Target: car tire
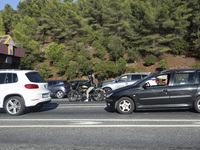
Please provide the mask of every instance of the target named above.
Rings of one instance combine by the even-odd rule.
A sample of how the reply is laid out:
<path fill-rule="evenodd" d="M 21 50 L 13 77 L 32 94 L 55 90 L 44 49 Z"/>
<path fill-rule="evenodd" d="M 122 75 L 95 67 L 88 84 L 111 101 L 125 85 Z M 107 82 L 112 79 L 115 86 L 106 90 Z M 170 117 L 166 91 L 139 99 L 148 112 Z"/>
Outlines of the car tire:
<path fill-rule="evenodd" d="M 36 112 L 40 110 L 43 106 L 43 104 L 41 103 L 34 106 L 28 108 L 33 112 Z"/>
<path fill-rule="evenodd" d="M 78 101 L 79 95 L 79 93 L 75 90 L 71 90 L 68 94 L 68 98 L 70 102 L 74 102 Z"/>
<path fill-rule="evenodd" d="M 13 96 L 13 97 L 8 98 L 5 102 L 4 108 L 8 114 L 15 116 L 23 114 L 25 110 L 25 105 L 24 101 L 21 97 L 17 96 Z"/>
<path fill-rule="evenodd" d="M 63 98 L 64 98 L 64 92 L 62 91 L 57 91 L 56 93 L 56 97 L 60 99 Z"/>
<path fill-rule="evenodd" d="M 108 87 L 104 88 L 103 89 L 106 94 L 107 93 L 111 91 L 112 91 L 112 89 Z"/>
<path fill-rule="evenodd" d="M 200 97 L 197 97 L 194 102 L 194 108 L 199 114 L 200 112 Z"/>
<path fill-rule="evenodd" d="M 127 97 L 123 97 L 121 98 L 117 101 L 116 106 L 117 111 L 121 114 L 129 114 L 133 112 L 135 107 L 133 100 Z"/>

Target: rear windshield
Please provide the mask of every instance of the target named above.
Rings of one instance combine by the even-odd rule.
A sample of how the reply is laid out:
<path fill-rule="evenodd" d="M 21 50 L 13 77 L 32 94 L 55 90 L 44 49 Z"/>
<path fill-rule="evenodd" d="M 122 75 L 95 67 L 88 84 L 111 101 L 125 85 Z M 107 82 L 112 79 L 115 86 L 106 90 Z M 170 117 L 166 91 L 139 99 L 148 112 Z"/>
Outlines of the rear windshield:
<path fill-rule="evenodd" d="M 29 72 L 31 73 L 26 73 L 26 75 L 29 80 L 29 81 L 39 83 L 41 83 L 45 82 L 40 76 L 38 72 Z"/>

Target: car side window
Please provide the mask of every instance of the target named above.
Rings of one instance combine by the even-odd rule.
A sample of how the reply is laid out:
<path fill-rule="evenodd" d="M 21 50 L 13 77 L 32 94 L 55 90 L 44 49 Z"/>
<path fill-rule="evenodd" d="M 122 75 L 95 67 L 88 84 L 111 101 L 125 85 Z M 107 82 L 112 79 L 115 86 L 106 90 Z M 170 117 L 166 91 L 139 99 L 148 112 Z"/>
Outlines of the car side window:
<path fill-rule="evenodd" d="M 13 73 L 13 83 L 19 82 L 18 81 L 18 79 L 17 74 Z"/>
<path fill-rule="evenodd" d="M 141 79 L 141 75 L 132 75 L 132 79 L 130 80 L 140 80 Z"/>
<path fill-rule="evenodd" d="M 154 77 L 147 81 L 149 87 L 150 86 L 154 87 L 157 86 L 168 86 L 169 84 L 170 78 L 170 74 L 161 74 L 163 75 L 159 75 Z"/>
<path fill-rule="evenodd" d="M 5 80 L 5 83 L 12 83 L 12 74 L 11 73 L 7 73 Z"/>
<path fill-rule="evenodd" d="M 188 72 L 186 73 L 175 73 L 174 78 L 174 85 L 181 85 L 190 84 L 194 84 L 195 82 L 195 72 Z"/>
<path fill-rule="evenodd" d="M 118 81 L 119 82 L 126 82 L 128 80 L 128 76 L 126 75 L 121 77 L 120 77 Z"/>
<path fill-rule="evenodd" d="M 5 79 L 6 75 L 6 73 L 0 73 L 0 84 L 4 84 Z"/>

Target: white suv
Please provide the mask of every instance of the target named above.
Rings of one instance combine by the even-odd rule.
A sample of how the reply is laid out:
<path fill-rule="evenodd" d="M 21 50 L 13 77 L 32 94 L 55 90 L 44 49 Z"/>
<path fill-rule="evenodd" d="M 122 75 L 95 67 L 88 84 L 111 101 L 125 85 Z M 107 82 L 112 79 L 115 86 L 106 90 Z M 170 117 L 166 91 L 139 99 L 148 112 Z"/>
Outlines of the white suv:
<path fill-rule="evenodd" d="M 51 101 L 50 92 L 47 88 L 48 88 L 48 84 L 42 80 L 42 79 L 39 75 L 39 71 L 23 70 L 10 69 L 4 70 L 6 69 L 0 69 L 0 92 L 1 90 L 0 99 L 0 108 L 4 108 L 8 114 L 13 115 L 18 115 L 22 114 L 25 110 L 26 107 L 29 107 L 32 111 L 36 111 L 40 109 L 43 105 L 43 103 L 49 102 Z"/>

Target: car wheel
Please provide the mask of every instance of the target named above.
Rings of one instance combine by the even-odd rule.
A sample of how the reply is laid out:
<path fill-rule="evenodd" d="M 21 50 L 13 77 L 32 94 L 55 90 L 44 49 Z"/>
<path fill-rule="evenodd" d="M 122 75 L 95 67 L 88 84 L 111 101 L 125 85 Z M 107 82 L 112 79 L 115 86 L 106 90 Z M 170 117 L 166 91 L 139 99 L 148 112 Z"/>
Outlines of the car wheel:
<path fill-rule="evenodd" d="M 119 99 L 116 104 L 116 108 L 119 113 L 124 114 L 129 114 L 133 112 L 135 105 L 134 107 L 134 103 L 133 100 L 127 97 L 123 97 Z"/>
<path fill-rule="evenodd" d="M 200 113 L 200 97 L 197 97 L 194 102 L 194 109 L 198 112 Z"/>
<path fill-rule="evenodd" d="M 57 91 L 56 93 L 56 97 L 60 99 L 64 97 L 64 92 L 62 91 Z"/>
<path fill-rule="evenodd" d="M 106 94 L 107 93 L 111 91 L 112 91 L 112 89 L 108 87 L 104 88 L 103 89 Z"/>
<path fill-rule="evenodd" d="M 78 92 L 74 90 L 71 90 L 68 94 L 68 98 L 70 102 L 74 102 L 78 100 L 79 96 Z"/>
<path fill-rule="evenodd" d="M 5 101 L 4 110 L 5 108 L 6 112 L 10 114 L 10 115 L 14 115 L 16 116 L 21 114 L 25 111 L 25 107 L 24 100 L 20 97 L 16 96 L 12 96 L 14 97 L 11 97 Z"/>
<path fill-rule="evenodd" d="M 38 104 L 36 105 L 28 108 L 32 111 L 35 112 L 40 110 L 43 106 L 43 104 Z"/>

